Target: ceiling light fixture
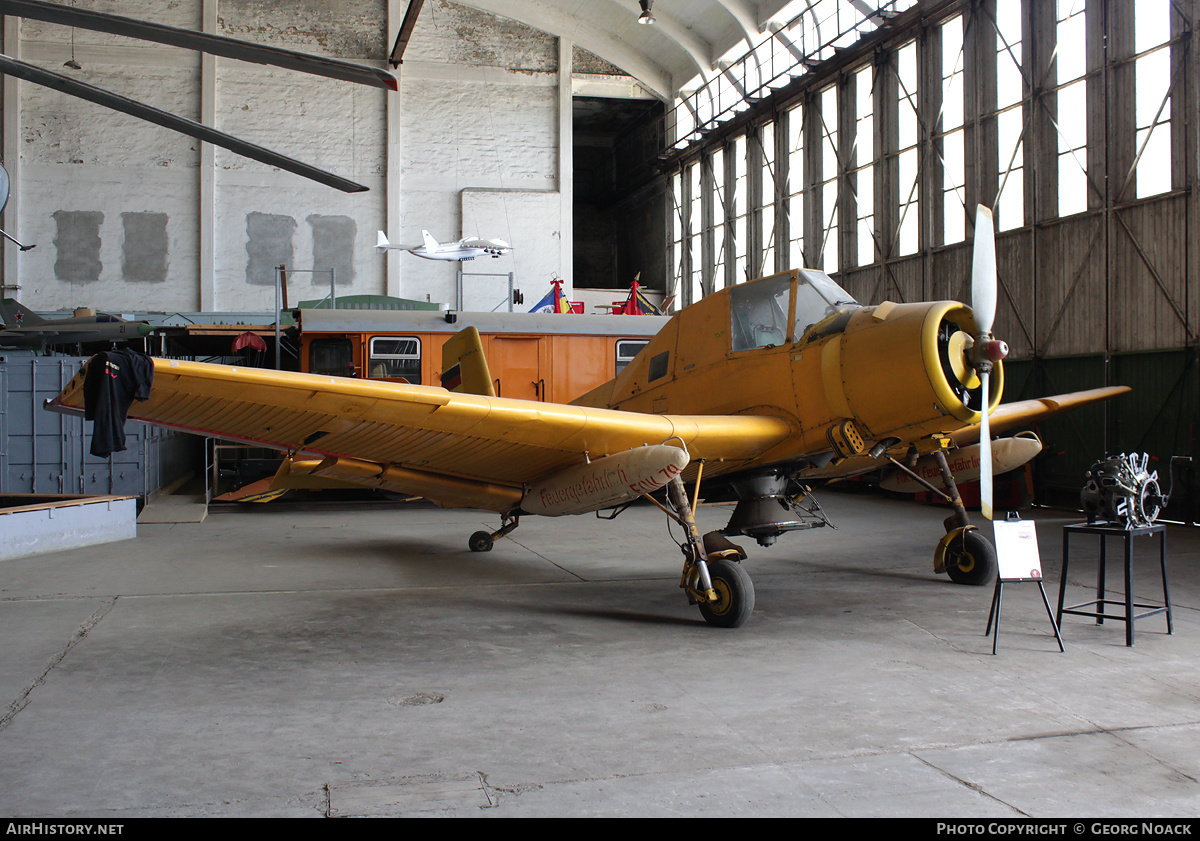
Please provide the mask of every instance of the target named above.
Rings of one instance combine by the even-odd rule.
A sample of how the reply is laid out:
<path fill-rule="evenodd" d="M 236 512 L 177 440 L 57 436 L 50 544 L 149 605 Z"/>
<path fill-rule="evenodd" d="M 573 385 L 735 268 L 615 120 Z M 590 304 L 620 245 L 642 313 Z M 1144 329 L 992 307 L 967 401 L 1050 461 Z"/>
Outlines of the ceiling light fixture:
<path fill-rule="evenodd" d="M 63 66 L 68 68 L 77 70 L 81 69 L 81 65 L 75 60 L 74 27 L 71 30 L 71 57 Z"/>
<path fill-rule="evenodd" d="M 651 11 L 652 4 L 652 0 L 640 0 L 640 5 L 642 10 L 637 23 L 647 25 L 654 24 L 656 21 Z"/>

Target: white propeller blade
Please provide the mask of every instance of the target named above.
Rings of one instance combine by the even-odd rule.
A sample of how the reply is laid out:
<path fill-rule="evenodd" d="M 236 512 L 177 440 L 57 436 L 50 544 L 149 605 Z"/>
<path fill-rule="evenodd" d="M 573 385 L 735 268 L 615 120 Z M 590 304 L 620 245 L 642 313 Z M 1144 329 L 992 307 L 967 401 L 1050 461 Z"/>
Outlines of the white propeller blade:
<path fill-rule="evenodd" d="M 978 330 L 983 334 L 990 333 L 995 313 L 997 300 L 997 280 L 994 224 L 991 211 L 980 204 L 977 209 L 972 270 L 972 308 Z"/>
<path fill-rule="evenodd" d="M 980 491 L 981 513 L 989 520 L 993 520 L 993 499 L 992 452 L 990 435 L 989 398 L 990 375 L 987 371 L 980 374 L 983 405 L 980 432 Z"/>
<path fill-rule="evenodd" d="M 972 308 L 979 336 L 975 337 L 977 344 L 989 339 L 997 303 L 997 279 L 994 222 L 991 211 L 980 204 L 977 209 L 972 269 Z M 990 432 L 990 362 L 979 371 L 981 383 L 980 470 L 980 490 L 981 512 L 988 520 L 993 520 L 992 458 Z"/>

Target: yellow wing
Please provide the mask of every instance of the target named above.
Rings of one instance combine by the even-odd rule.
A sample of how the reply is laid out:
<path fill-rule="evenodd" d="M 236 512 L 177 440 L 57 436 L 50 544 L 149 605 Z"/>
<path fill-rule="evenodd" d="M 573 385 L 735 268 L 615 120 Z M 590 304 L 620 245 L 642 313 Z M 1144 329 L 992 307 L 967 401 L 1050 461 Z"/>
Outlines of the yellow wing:
<path fill-rule="evenodd" d="M 1132 388 L 1125 386 L 1111 386 L 1042 398 L 1037 398 L 1000 405 L 989 415 L 990 429 L 993 434 L 1021 427 L 1066 411 L 1109 399 L 1116 396 L 1130 392 Z M 977 424 L 962 429 L 952 435 L 955 444 L 960 446 L 978 441 L 981 427 Z"/>
<path fill-rule="evenodd" d="M 245 442 L 312 457 L 307 464 L 296 458 L 292 470 L 426 497 L 445 505 L 508 511 L 519 501 L 522 486 L 580 463 L 642 445 L 680 440 L 694 459 L 706 459 L 709 475 L 738 470 L 786 439 L 792 430 L 788 421 L 777 417 L 656 415 L 456 393 L 440 388 L 171 360 L 157 359 L 151 399 L 130 406 L 130 419 L 204 435 Z M 79 372 L 50 406 L 59 410 L 82 411 L 84 371 Z"/>

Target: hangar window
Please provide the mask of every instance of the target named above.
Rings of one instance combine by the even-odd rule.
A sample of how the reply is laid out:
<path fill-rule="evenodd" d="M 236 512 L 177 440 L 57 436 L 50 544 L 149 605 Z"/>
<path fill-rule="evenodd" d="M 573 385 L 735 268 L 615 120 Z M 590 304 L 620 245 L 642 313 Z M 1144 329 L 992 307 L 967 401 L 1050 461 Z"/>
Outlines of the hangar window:
<path fill-rule="evenodd" d="M 820 107 L 821 143 L 819 147 L 821 182 L 818 186 L 821 208 L 824 239 L 821 245 L 818 258 L 826 273 L 838 272 L 839 262 L 839 174 L 840 170 L 838 116 L 838 87 L 831 86 L 818 93 Z"/>
<path fill-rule="evenodd" d="M 804 114 L 802 105 L 798 105 L 787 112 L 787 184 L 785 190 L 786 196 L 784 210 L 789 238 L 788 247 L 788 265 L 794 267 L 806 266 L 804 254 L 804 187 L 805 183 Z"/>
<path fill-rule="evenodd" d="M 996 202 L 996 226 L 998 230 L 1007 230 L 1024 225 L 1024 207 L 1025 181 L 1023 136 L 1025 127 L 1024 108 L 1025 84 L 1023 72 L 1022 3 L 1004 3 L 997 5 L 995 22 L 997 75 L 996 86 L 996 122 L 998 154 L 998 192 Z"/>
<path fill-rule="evenodd" d="M 726 286 L 725 272 L 726 258 L 726 220 L 729 207 L 726 200 L 727 193 L 726 186 L 725 158 L 723 149 L 717 148 L 708 160 L 710 181 L 711 186 L 709 190 L 712 202 L 711 221 L 709 228 L 713 252 L 711 286 L 709 291 Z"/>
<path fill-rule="evenodd" d="M 1058 215 L 1063 216 L 1087 210 L 1088 204 L 1088 186 L 1086 42 L 1085 0 L 1058 0 L 1056 15 L 1056 41 L 1055 64 L 1058 85 L 1056 126 L 1058 142 Z"/>
<path fill-rule="evenodd" d="M 740 283 L 750 278 L 747 260 L 748 237 L 747 232 L 748 220 L 747 215 L 749 194 L 748 155 L 747 137 L 743 134 L 735 138 L 732 146 L 733 186 L 730 197 L 732 205 L 730 209 L 732 243 L 733 283 Z"/>
<path fill-rule="evenodd" d="M 1172 185 L 1171 124 L 1172 65 L 1170 48 L 1171 0 L 1140 0 L 1134 20 L 1134 48 L 1137 55 L 1134 62 L 1135 97 L 1136 196 L 1140 198 L 1170 190 Z"/>
<path fill-rule="evenodd" d="M 873 69 L 869 64 L 855 73 L 853 79 L 856 108 L 855 136 L 853 140 L 852 166 L 854 166 L 854 189 L 857 212 L 857 265 L 864 266 L 876 262 L 876 252 L 874 216 L 874 163 L 875 157 L 874 134 L 874 108 Z"/>
<path fill-rule="evenodd" d="M 759 158 L 758 165 L 759 181 L 753 210 L 757 221 L 758 239 L 756 246 L 756 263 L 751 270 L 752 277 L 760 277 L 775 271 L 776 265 L 775 231 L 776 225 L 775 211 L 776 191 L 775 140 L 775 123 L 768 122 L 761 125 L 755 139 L 754 150 Z"/>
<path fill-rule="evenodd" d="M 642 349 L 649 343 L 649 340 L 618 340 L 615 349 L 615 359 L 616 367 L 615 369 L 618 374 L 628 366 Z"/>
<path fill-rule="evenodd" d="M 421 384 L 421 355 L 420 341 L 417 337 L 397 336 L 371 337 L 369 345 L 368 374 L 370 378 L 402 378 L 411 384 Z"/>
<path fill-rule="evenodd" d="M 689 302 L 693 303 L 700 300 L 706 294 L 703 282 L 703 235 L 704 231 L 703 214 L 704 194 L 702 190 L 702 166 L 697 163 L 689 166 L 687 171 L 690 185 L 688 217 L 689 223 L 689 236 L 688 249 L 691 297 Z"/>
<path fill-rule="evenodd" d="M 685 215 L 686 199 L 683 194 L 685 183 L 681 173 L 677 172 L 672 175 L 670 184 L 671 190 L 672 213 L 670 215 L 670 261 L 672 268 L 671 289 L 685 289 L 684 276 L 686 262 L 684 252 L 686 221 Z"/>
<path fill-rule="evenodd" d="M 921 119 L 918 98 L 918 81 L 917 46 L 914 40 L 901 47 L 896 54 L 897 99 L 896 106 L 897 122 L 897 152 L 896 169 L 898 180 L 897 192 L 898 204 L 897 208 L 896 253 L 903 255 L 916 253 L 919 248 L 920 221 L 919 192 Z"/>
<path fill-rule="evenodd" d="M 959 14 L 941 26 L 942 72 L 942 173 L 943 245 L 964 241 L 965 236 L 966 207 L 965 140 L 964 115 L 965 97 L 964 81 L 963 20 Z"/>

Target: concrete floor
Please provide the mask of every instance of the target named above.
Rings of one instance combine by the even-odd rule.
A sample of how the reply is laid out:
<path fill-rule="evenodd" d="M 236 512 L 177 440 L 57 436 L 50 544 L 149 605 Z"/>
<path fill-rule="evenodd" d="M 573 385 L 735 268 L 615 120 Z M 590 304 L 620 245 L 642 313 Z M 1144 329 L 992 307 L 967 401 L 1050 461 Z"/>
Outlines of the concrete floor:
<path fill-rule="evenodd" d="M 785 536 L 770 550 L 747 543 L 758 603 L 750 623 L 735 631 L 709 628 L 677 588 L 680 557 L 656 508 L 636 508 L 610 523 L 588 516 L 554 520 L 531 518 L 487 555 L 467 551 L 469 533 L 497 522 L 487 515 L 422 507 L 213 512 L 204 523 L 141 525 L 136 540 L 0 563 L 0 813 L 10 817 L 275 816 L 663 816 L 1190 817 L 1200 813 L 1200 531 L 1173 526 L 1168 534 L 1175 633 L 1168 637 L 1162 615 L 1139 621 L 1135 647 L 1125 647 L 1123 625 L 1065 616 L 1061 654 L 1035 584 L 1006 584 L 998 656 L 984 632 L 993 588 L 957 586 L 931 572 L 931 555 L 945 511 L 871 496 L 826 492 L 820 499 L 838 527 Z M 1079 515 L 1036 511 L 1047 593 L 1057 600 L 1062 526 Z M 1068 600 L 1083 602 L 1094 579 L 1093 547 L 1073 550 Z M 1138 599 L 1157 596 L 1157 570 L 1139 564 Z M 701 530 L 722 526 L 728 511 L 703 508 Z"/>

